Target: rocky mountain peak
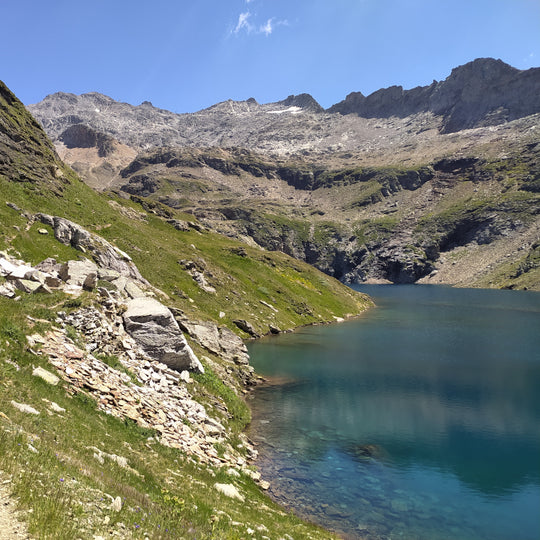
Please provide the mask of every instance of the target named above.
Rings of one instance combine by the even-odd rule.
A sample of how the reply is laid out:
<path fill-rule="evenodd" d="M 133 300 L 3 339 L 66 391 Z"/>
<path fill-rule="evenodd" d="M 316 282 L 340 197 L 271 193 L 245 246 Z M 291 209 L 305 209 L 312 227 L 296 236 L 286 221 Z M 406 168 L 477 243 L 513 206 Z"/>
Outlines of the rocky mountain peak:
<path fill-rule="evenodd" d="M 451 75 L 445 80 L 448 82 L 458 80 L 463 80 L 478 79 L 491 82 L 496 82 L 502 79 L 516 76 L 520 71 L 499 59 L 487 58 L 479 58 L 460 66 L 452 69 Z"/>
<path fill-rule="evenodd" d="M 422 112 L 430 112 L 443 117 L 442 132 L 449 133 L 480 126 L 494 125 L 532 114 L 540 112 L 540 68 L 521 71 L 499 60 L 491 58 L 480 58 L 461 66 L 454 68 L 448 78 L 440 82 L 434 81 L 431 85 L 405 90 L 400 86 L 394 86 L 378 90 L 366 97 L 361 92 L 353 92 L 343 101 L 327 110 L 332 113 L 353 114 L 366 118 L 387 118 L 394 116 L 402 118 Z"/>
<path fill-rule="evenodd" d="M 41 123 L 53 141 L 57 141 L 71 125 L 83 124 L 96 131 L 105 134 L 138 151 L 154 147 L 241 147 L 266 154 L 331 153 L 337 151 L 357 151 L 367 144 L 381 144 L 393 137 L 403 138 L 405 131 L 397 125 L 403 123 L 413 135 L 435 130 L 442 134 L 473 128 L 498 125 L 540 112 L 540 68 L 521 71 L 493 58 L 481 58 L 454 69 L 445 80 L 407 90 L 398 85 L 378 90 L 367 96 L 353 91 L 345 99 L 326 110 L 309 94 L 290 95 L 286 99 L 273 103 L 260 104 L 252 97 L 246 100 L 226 100 L 194 113 L 178 114 L 154 107 L 148 100 L 137 106 L 116 101 L 95 91 L 80 95 L 57 93 L 28 108 Z M 381 139 L 369 119 L 379 119 L 392 133 Z"/>
<path fill-rule="evenodd" d="M 302 109 L 309 110 L 313 112 L 324 112 L 324 109 L 320 105 L 311 95 L 306 93 L 304 93 L 297 95 L 292 95 L 288 96 L 285 100 L 279 101 L 278 104 L 288 107 L 294 106 Z"/>

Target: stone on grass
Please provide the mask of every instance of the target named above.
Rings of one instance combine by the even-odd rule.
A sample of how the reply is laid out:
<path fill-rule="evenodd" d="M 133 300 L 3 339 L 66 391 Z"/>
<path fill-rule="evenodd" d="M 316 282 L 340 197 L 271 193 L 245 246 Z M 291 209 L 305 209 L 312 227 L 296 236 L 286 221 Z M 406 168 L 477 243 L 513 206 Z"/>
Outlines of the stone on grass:
<path fill-rule="evenodd" d="M 216 490 L 220 492 L 228 497 L 237 499 L 244 502 L 245 498 L 233 484 L 226 484 L 216 483 L 214 486 Z"/>
<path fill-rule="evenodd" d="M 56 403 L 54 402 L 50 402 L 50 409 L 54 412 L 58 413 L 62 413 L 66 411 L 66 409 L 60 406 Z"/>
<path fill-rule="evenodd" d="M 56 375 L 40 367 L 36 367 L 33 371 L 33 375 L 39 377 L 49 384 L 56 386 L 60 380 Z"/>
<path fill-rule="evenodd" d="M 20 411 L 29 414 L 33 414 L 38 415 L 41 413 L 40 412 L 31 406 L 27 404 L 19 403 L 12 400 L 11 405 Z"/>
<path fill-rule="evenodd" d="M 8 281 L 8 283 L 0 285 L 0 295 L 9 298 L 14 298 L 16 294 L 14 290 L 14 286 L 10 283 Z"/>
<path fill-rule="evenodd" d="M 122 501 L 120 497 L 118 496 L 112 501 L 111 506 L 111 510 L 118 512 L 120 512 L 122 508 Z"/>

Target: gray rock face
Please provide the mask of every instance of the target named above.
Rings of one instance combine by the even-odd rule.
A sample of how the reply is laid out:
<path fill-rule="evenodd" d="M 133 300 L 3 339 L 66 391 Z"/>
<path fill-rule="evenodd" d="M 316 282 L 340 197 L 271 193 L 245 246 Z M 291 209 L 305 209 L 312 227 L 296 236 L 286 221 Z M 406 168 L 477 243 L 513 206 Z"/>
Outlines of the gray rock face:
<path fill-rule="evenodd" d="M 148 356 L 163 363 L 177 371 L 188 370 L 204 373 L 204 368 L 189 346 L 170 310 L 153 298 L 144 297 L 130 300 L 127 305 L 127 309 L 123 317 L 126 330 Z"/>
<path fill-rule="evenodd" d="M 97 131 L 83 124 L 74 124 L 68 128 L 60 135 L 59 139 L 69 148 L 85 148 L 98 147 L 98 156 L 104 157 L 110 154 L 114 149 L 115 144 L 113 138 Z"/>
<path fill-rule="evenodd" d="M 219 327 L 212 322 L 200 321 L 190 321 L 186 319 L 178 319 L 180 327 L 202 346 L 211 352 L 230 362 L 241 365 L 249 365 L 249 357 L 247 348 L 241 339 L 236 334 L 226 327 Z"/>
<path fill-rule="evenodd" d="M 399 85 L 377 91 L 366 97 L 359 92 L 350 93 L 345 100 L 331 107 L 328 111 L 343 114 L 353 113 L 365 118 L 387 118 L 391 116 L 404 117 L 423 112 L 431 112 L 444 118 L 443 132 L 448 133 L 479 126 L 495 125 L 540 112 L 540 68 L 533 68 L 523 72 L 498 60 L 483 58 L 455 68 L 446 80 L 439 82 L 435 81 L 429 86 L 405 90 Z"/>
<path fill-rule="evenodd" d="M 195 113 L 177 114 L 153 107 L 149 102 L 134 107 L 97 93 L 78 95 L 60 93 L 47 96 L 42 102 L 28 107 L 53 140 L 65 140 L 69 144 L 87 145 L 91 143 L 104 153 L 114 146 L 111 137 L 133 148 L 188 146 L 236 146 L 259 151 L 280 153 L 336 149 L 336 144 L 347 150 L 359 145 L 366 135 L 360 126 L 353 128 L 353 119 L 341 116 L 353 114 L 363 118 L 403 118 L 420 113 L 431 113 L 443 118 L 442 130 L 447 133 L 477 126 L 495 125 L 540 112 L 540 67 L 521 72 L 499 60 L 482 58 L 456 68 L 445 80 L 409 90 L 396 86 L 379 90 L 366 97 L 360 92 L 354 92 L 325 111 L 309 94 L 293 95 L 277 103 L 259 104 L 255 100 L 222 102 Z M 343 137 L 350 140 L 344 144 Z"/>
<path fill-rule="evenodd" d="M 51 216 L 44 214 L 37 214 L 36 218 L 45 224 L 53 227 L 55 238 L 62 243 L 66 245 L 70 245 L 85 253 L 90 251 L 95 261 L 100 268 L 114 270 L 127 277 L 130 277 L 144 283 L 148 283 L 142 276 L 128 255 L 102 238 L 96 235 L 91 233 L 79 225 L 64 218 Z"/>

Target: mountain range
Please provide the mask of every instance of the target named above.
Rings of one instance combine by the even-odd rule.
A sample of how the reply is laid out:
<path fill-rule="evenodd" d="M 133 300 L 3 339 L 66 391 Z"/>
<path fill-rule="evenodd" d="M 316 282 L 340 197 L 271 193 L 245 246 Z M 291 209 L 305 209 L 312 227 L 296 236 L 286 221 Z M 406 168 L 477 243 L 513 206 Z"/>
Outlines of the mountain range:
<path fill-rule="evenodd" d="M 57 93 L 28 108 L 52 138 L 61 157 L 97 190 L 112 190 L 133 198 L 153 200 L 191 213 L 215 231 L 273 250 L 279 250 L 303 260 L 344 281 L 384 280 L 401 283 L 422 282 L 455 284 L 467 286 L 537 287 L 539 165 L 540 67 L 522 71 L 495 59 L 483 58 L 455 68 L 445 80 L 409 90 L 396 86 L 380 90 L 366 97 L 357 91 L 325 111 L 310 94 L 293 95 L 276 103 L 260 104 L 254 99 L 222 102 L 195 113 L 177 114 L 154 107 L 149 101 L 135 107 L 96 93 L 79 95 Z"/>

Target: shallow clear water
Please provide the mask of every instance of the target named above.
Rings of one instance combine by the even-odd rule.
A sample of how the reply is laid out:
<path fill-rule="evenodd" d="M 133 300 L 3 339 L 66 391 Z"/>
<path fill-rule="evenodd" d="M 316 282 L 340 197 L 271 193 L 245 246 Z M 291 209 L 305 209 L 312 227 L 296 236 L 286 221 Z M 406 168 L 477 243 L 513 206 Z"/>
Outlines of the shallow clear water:
<path fill-rule="evenodd" d="M 426 286 L 358 286 L 373 297 L 378 305 L 356 320 L 330 326 L 305 328 L 296 333 L 263 339 L 249 346 L 253 365 L 259 373 L 271 377 L 273 383 L 256 390 L 252 397 L 253 421 L 250 436 L 258 445 L 262 475 L 271 482 L 271 495 L 298 513 L 352 538 L 535 540 L 540 539 L 540 294 L 531 292 L 458 289 Z"/>

